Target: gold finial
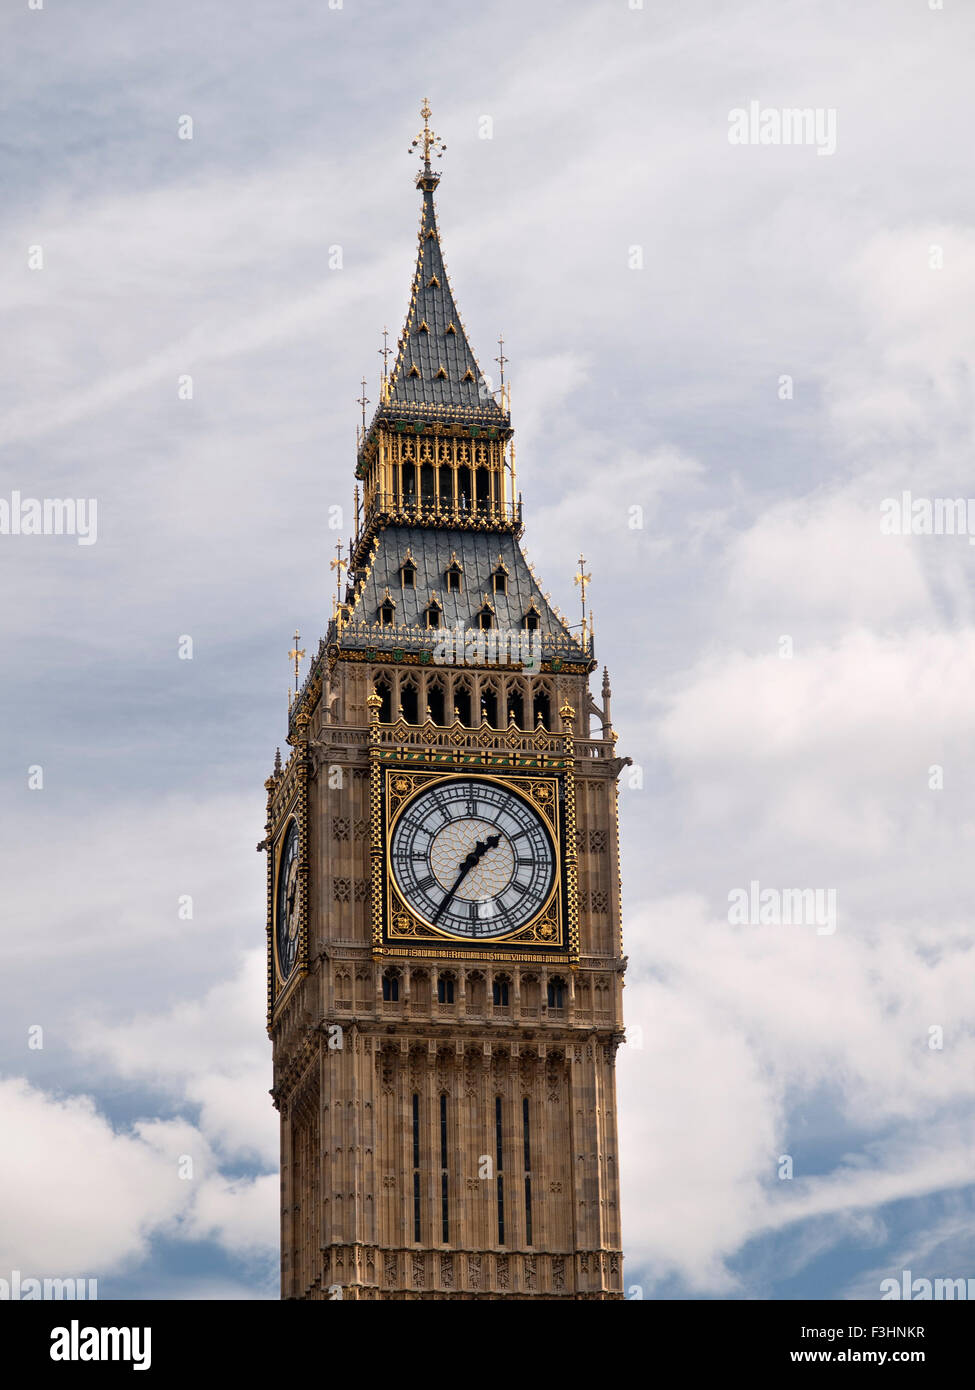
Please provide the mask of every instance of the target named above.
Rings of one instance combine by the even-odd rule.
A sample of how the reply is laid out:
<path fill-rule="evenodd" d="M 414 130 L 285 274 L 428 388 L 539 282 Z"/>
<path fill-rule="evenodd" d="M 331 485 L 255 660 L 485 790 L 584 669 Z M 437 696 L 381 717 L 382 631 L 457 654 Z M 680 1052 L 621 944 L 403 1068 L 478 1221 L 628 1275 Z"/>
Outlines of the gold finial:
<path fill-rule="evenodd" d="M 407 153 L 414 153 L 422 141 L 424 166 L 423 172 L 430 174 L 430 158 L 431 152 L 436 152 L 439 159 L 447 147 L 429 126 L 429 119 L 432 113 L 430 108 L 428 99 L 424 98 L 423 106 L 421 107 L 420 114 L 424 121 L 424 128 L 413 141 Z"/>
<path fill-rule="evenodd" d="M 294 661 L 295 694 L 299 688 L 299 662 L 305 655 L 304 649 L 299 649 L 298 644 L 300 638 L 300 634 L 297 627 L 294 636 L 295 648 L 288 652 L 289 659 Z"/>
<path fill-rule="evenodd" d="M 586 643 L 587 620 L 586 615 L 586 589 L 591 579 L 591 574 L 586 572 L 584 556 L 580 555 L 579 560 L 579 571 L 574 577 L 574 583 L 580 586 L 582 607 L 582 644 L 585 649 Z"/>
<path fill-rule="evenodd" d="M 388 329 L 385 325 L 382 332 L 383 340 L 383 347 L 377 350 L 383 358 L 383 369 L 381 387 L 381 396 L 384 401 L 387 397 L 388 379 L 388 358 L 392 351 L 388 346 Z"/>
<path fill-rule="evenodd" d="M 494 359 L 498 364 L 500 371 L 500 380 L 499 384 L 503 389 L 504 383 L 504 369 L 505 365 L 509 360 L 504 354 L 503 349 L 504 343 L 503 334 L 499 334 L 498 342 L 499 350 L 499 356 Z"/>
<path fill-rule="evenodd" d="M 337 591 L 337 601 L 341 602 L 341 582 L 342 570 L 347 568 L 347 562 L 342 559 L 342 550 L 343 546 L 341 541 L 338 541 L 336 547 L 337 558 L 329 562 L 331 568 L 336 571 Z"/>
<path fill-rule="evenodd" d="M 361 405 L 362 419 L 362 432 L 361 437 L 364 438 L 366 427 L 366 407 L 371 401 L 366 397 L 365 390 L 367 384 L 365 376 L 361 380 L 362 396 L 356 400 Z"/>

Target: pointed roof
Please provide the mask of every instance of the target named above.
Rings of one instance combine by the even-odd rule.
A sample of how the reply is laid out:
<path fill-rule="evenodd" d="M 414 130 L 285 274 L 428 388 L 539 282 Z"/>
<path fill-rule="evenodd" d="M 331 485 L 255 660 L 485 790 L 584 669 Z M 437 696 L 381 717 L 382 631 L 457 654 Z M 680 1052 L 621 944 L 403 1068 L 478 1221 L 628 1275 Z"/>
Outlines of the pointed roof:
<path fill-rule="evenodd" d="M 506 417 L 482 380 L 482 374 L 471 347 L 450 286 L 442 252 L 433 194 L 439 178 L 426 167 L 417 180 L 422 196 L 418 253 L 406 322 L 398 344 L 396 360 L 390 375 L 388 403 L 413 407 L 429 406 L 466 411 L 480 408 L 491 414 L 500 425 Z"/>
<path fill-rule="evenodd" d="M 397 525 L 384 528 L 376 537 L 374 547 L 351 601 L 349 618 L 338 639 L 343 648 L 372 648 L 377 644 L 377 610 L 394 595 L 398 644 L 410 647 L 412 641 L 403 628 L 425 629 L 425 614 L 431 593 L 435 595 L 446 628 L 476 628 L 477 613 L 486 607 L 496 615 L 499 630 L 520 632 L 524 614 L 529 610 L 539 614 L 539 634 L 545 656 L 560 655 L 570 660 L 589 659 L 578 638 L 544 595 L 514 535 L 494 535 L 473 531 Z M 409 545 L 418 568 L 415 587 L 400 590 L 398 575 L 403 550 Z M 491 574 L 497 569 L 499 550 L 510 577 L 506 592 L 491 593 Z M 454 563 L 463 569 L 464 583 L 461 591 L 447 589 L 444 576 Z"/>
<path fill-rule="evenodd" d="M 391 420 L 412 422 L 416 428 L 429 424 L 473 426 L 510 432 L 510 417 L 485 384 L 454 298 L 444 262 L 434 200 L 440 176 L 431 169 L 431 152 L 440 155 L 445 147 L 429 126 L 430 109 L 426 101 L 421 111 L 425 125 L 411 148 L 422 147 L 423 163 L 415 180 L 422 197 L 417 258 L 406 321 L 398 342 L 394 363 L 369 429 L 363 432 L 363 446 L 367 445 L 377 423 Z"/>

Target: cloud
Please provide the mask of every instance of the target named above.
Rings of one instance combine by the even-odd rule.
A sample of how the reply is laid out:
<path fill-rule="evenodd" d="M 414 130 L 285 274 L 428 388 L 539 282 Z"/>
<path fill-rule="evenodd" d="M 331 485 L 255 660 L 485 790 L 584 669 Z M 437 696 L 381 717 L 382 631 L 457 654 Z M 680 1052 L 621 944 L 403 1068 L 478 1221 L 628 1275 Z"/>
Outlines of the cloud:
<path fill-rule="evenodd" d="M 57 1097 L 36 1089 L 22 1078 L 0 1079 L 0 1099 L 9 1136 L 17 1136 L 0 1149 L 0 1188 L 9 1195 L 0 1224 L 0 1267 L 39 1277 L 101 1278 L 146 1256 L 152 1235 L 183 1229 L 195 1238 L 210 1237 L 235 1251 L 271 1248 L 276 1238 L 273 1204 L 268 1200 L 267 1179 L 230 1184 L 219 1176 L 209 1148 L 195 1128 L 181 1120 L 141 1121 L 125 1130 L 114 1128 L 90 1096 Z M 180 1179 L 180 1163 L 187 1155 L 193 1159 L 194 1179 Z"/>
<path fill-rule="evenodd" d="M 1 223 L 0 289 L 12 328 L 0 346 L 0 423 L 9 489 L 99 497 L 97 546 L 0 545 L 4 584 L 6 851 L 8 1041 L 4 1093 L 18 1143 L 3 1179 L 25 1202 L 6 1214 L 3 1249 L 21 1269 L 113 1268 L 140 1288 L 155 1235 L 231 1253 L 233 1276 L 187 1278 L 184 1289 L 266 1288 L 244 1264 L 274 1237 L 276 1180 L 239 1169 L 276 1164 L 262 997 L 261 783 L 283 733 L 285 656 L 295 623 L 313 646 L 330 612 L 328 506 L 350 516 L 358 378 L 375 401 L 381 324 L 398 329 L 409 292 L 417 210 L 404 149 L 416 126 L 416 72 L 435 73 L 435 121 L 450 144 L 438 206 L 453 282 L 482 367 L 503 325 L 530 552 L 554 597 L 576 622 L 575 557 L 590 559 L 599 659 L 611 665 L 620 751 L 641 761 L 644 784 L 623 792 L 628 1018 L 645 1036 L 619 1063 L 627 1250 L 652 1276 L 723 1294 L 781 1291 L 782 1268 L 818 1298 L 855 1286 L 855 1261 L 875 1262 L 889 1221 L 892 1252 L 922 1250 L 920 1231 L 958 1192 L 974 1056 L 963 991 L 973 944 L 964 912 L 972 832 L 972 604 L 968 545 L 879 536 L 879 501 L 900 489 L 969 490 L 974 250 L 965 141 L 936 140 L 916 112 L 937 109 L 940 130 L 972 125 L 966 65 L 975 14 L 847 6 L 827 31 L 815 6 L 770 16 L 705 0 L 669 9 L 561 5 L 557 17 L 510 3 L 440 14 L 434 67 L 414 14 L 304 5 L 242 26 L 226 3 L 114 9 L 95 0 L 83 15 L 48 7 L 11 26 L 9 165 Z M 727 926 L 727 891 L 751 880 L 838 888 L 840 924 L 833 938 Z M 838 153 L 729 147 L 727 111 L 750 100 L 838 109 Z M 45 1050 L 23 1058 L 20 1039 L 30 1022 L 45 1025 Z M 774 1176 L 778 1153 L 797 1150 L 793 1185 Z M 46 790 L 28 797 L 24 769 L 41 761 Z M 197 1160 L 192 1185 L 172 1176 L 181 1151 Z M 194 662 L 174 660 L 180 633 L 195 635 Z M 194 113 L 194 141 L 176 140 L 176 118 Z M 823 1274 L 813 1263 L 843 1242 L 846 1254 Z M 25 269 L 30 244 L 45 247 L 45 270 Z M 942 1052 L 926 1047 L 931 1024 L 946 1028 Z M 181 373 L 194 375 L 193 401 L 176 396 Z M 777 398 L 780 375 L 794 377 L 794 400 Z M 193 920 L 176 915 L 182 893 L 194 895 Z M 869 61 L 879 31 L 890 62 Z M 960 1221 L 955 1258 L 973 1248 Z"/>
<path fill-rule="evenodd" d="M 809 1260 L 850 1233 L 850 1222 L 888 1204 L 969 1186 L 975 1039 L 967 1003 L 967 969 L 975 944 L 970 928 L 951 937 L 896 927 L 824 938 L 803 927 L 732 927 L 698 899 L 683 897 L 649 902 L 629 923 L 629 946 L 647 965 L 631 970 L 624 998 L 629 1043 L 620 1054 L 619 1098 L 623 1148 L 623 1213 L 631 1264 L 655 1282 L 676 1274 L 695 1292 L 728 1295 L 746 1287 L 732 1261 L 749 1242 L 777 1231 L 790 1231 L 790 1243 Z M 862 1148 L 821 1172 L 815 1137 L 800 1121 L 805 1108 L 827 1096 L 841 1131 Z M 930 1048 L 928 1027 L 939 1019 L 944 1030 L 944 1049 Z M 793 1156 L 794 1178 L 779 1178 L 780 1156 Z M 821 1222 L 806 1247 L 800 1230 L 804 1222 Z"/>
<path fill-rule="evenodd" d="M 109 1064 L 114 1075 L 167 1090 L 185 1104 L 199 1108 L 199 1127 L 209 1144 L 233 1159 L 255 1159 L 276 1167 L 278 1156 L 278 1122 L 268 1094 L 270 1079 L 270 1047 L 258 1024 L 266 993 L 266 960 L 264 950 L 251 950 L 245 957 L 236 976 L 216 984 L 199 1000 L 181 1000 L 164 1012 L 139 1015 L 111 1026 L 93 1019 L 82 1027 L 75 1046 Z M 236 1189 L 230 1187 L 225 1192 L 228 1201 Z"/>

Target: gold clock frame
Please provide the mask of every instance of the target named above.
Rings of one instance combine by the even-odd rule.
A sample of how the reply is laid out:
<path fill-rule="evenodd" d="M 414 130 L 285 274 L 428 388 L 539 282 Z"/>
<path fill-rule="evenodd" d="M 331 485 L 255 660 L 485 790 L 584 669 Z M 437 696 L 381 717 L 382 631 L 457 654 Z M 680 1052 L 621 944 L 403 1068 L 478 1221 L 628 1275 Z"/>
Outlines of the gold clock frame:
<path fill-rule="evenodd" d="M 273 833 L 268 843 L 268 970 L 269 1016 L 299 979 L 308 974 L 308 878 L 309 874 L 308 851 L 307 802 L 304 779 L 301 780 L 277 818 Z M 296 823 L 298 839 L 298 891 L 299 913 L 298 942 L 294 966 L 286 979 L 282 974 L 278 952 L 278 886 L 282 854 L 290 823 Z"/>
<path fill-rule="evenodd" d="M 398 764 L 381 764 L 374 768 L 378 805 L 373 805 L 373 954 L 445 954 L 444 947 L 454 947 L 450 954 L 478 955 L 503 949 L 535 952 L 566 956 L 573 940 L 570 926 L 574 864 L 570 875 L 566 852 L 568 780 L 563 773 L 534 772 L 499 776 L 465 767 L 426 769 Z M 401 895 L 392 870 L 390 851 L 392 832 L 399 818 L 416 797 L 435 785 L 463 780 L 485 782 L 502 787 L 525 802 L 540 817 L 553 845 L 555 864 L 552 887 L 540 909 L 526 923 L 505 934 L 477 939 L 433 926 L 414 911 Z"/>

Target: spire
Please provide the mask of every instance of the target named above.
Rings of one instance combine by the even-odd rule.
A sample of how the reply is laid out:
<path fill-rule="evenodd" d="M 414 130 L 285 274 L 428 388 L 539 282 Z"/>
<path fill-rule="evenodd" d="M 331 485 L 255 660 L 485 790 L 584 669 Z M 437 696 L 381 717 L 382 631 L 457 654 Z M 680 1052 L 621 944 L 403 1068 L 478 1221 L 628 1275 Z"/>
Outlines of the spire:
<path fill-rule="evenodd" d="M 498 426 L 507 424 L 507 416 L 484 382 L 454 299 L 444 264 L 433 196 L 441 176 L 431 168 L 431 154 L 441 157 L 445 146 L 429 125 L 430 109 L 426 100 L 421 110 L 425 127 L 411 145 L 411 152 L 422 148 L 423 164 L 415 180 L 422 197 L 418 253 L 406 322 L 399 341 L 383 404 L 410 408 L 427 407 L 441 420 L 474 419 Z"/>

